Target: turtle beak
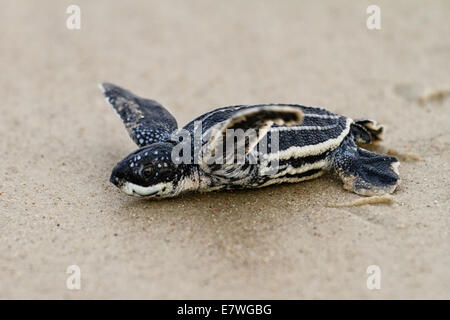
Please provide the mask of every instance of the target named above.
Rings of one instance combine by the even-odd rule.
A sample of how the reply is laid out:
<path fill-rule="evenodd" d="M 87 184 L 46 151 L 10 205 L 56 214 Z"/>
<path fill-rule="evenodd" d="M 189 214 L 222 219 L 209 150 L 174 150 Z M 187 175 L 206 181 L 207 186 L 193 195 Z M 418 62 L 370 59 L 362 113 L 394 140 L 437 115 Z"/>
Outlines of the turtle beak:
<path fill-rule="evenodd" d="M 112 174 L 109 180 L 110 182 L 118 187 L 120 187 L 121 181 L 120 179 Z"/>
<path fill-rule="evenodd" d="M 113 168 L 115 169 L 113 170 L 109 180 L 110 180 L 111 183 L 120 188 L 124 183 L 125 181 L 123 172 L 117 168 Z"/>

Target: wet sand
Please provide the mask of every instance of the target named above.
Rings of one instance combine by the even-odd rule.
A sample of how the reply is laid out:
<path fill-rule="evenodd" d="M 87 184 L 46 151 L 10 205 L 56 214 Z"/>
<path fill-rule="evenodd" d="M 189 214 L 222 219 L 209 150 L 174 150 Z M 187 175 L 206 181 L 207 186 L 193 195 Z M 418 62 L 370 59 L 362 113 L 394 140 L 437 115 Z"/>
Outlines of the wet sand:
<path fill-rule="evenodd" d="M 190 298 L 295 298 L 450 298 L 450 183 L 450 100 L 447 96 L 423 102 L 419 97 L 429 97 L 428 88 L 450 88 L 449 1 L 381 1 L 381 31 L 367 30 L 365 1 L 311 1 L 307 2 L 231 1 L 224 3 L 204 1 L 138 2 L 76 1 L 81 8 L 81 30 L 66 29 L 68 1 L 41 1 L 34 3 L 1 0 L 0 23 L 0 111 L 0 177 L 0 298 Z M 419 161 L 406 157 L 400 167 L 402 182 L 395 194 L 395 203 L 330 209 L 327 204 L 353 201 L 360 197 L 344 190 L 340 181 L 329 175 L 308 182 L 270 187 L 260 190 L 187 195 L 176 199 L 159 201 L 140 200 L 124 195 L 107 181 L 113 166 L 136 147 L 96 86 L 101 81 L 110 81 L 163 104 L 175 115 L 180 126 L 212 108 L 229 105 L 280 102 L 319 106 L 353 118 L 370 117 L 389 128 L 382 146 L 420 157 Z M 81 270 L 81 290 L 66 289 L 67 266 L 78 265 Z M 367 290 L 367 269 L 372 264 L 381 268 L 381 290 Z"/>

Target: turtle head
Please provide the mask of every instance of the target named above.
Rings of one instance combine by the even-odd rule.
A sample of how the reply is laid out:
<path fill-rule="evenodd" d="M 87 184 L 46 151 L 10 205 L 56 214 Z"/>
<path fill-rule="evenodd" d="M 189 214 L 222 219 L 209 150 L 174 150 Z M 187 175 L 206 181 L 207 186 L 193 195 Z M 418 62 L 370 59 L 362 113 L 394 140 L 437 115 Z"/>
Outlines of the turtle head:
<path fill-rule="evenodd" d="M 176 164 L 172 161 L 171 156 L 173 144 L 165 142 L 159 142 L 139 149 L 129 155 L 115 166 L 110 177 L 110 182 L 118 187 L 127 194 L 136 196 L 157 197 L 166 197 L 175 196 L 181 189 L 177 188 L 179 180 L 183 178 L 183 170 Z"/>

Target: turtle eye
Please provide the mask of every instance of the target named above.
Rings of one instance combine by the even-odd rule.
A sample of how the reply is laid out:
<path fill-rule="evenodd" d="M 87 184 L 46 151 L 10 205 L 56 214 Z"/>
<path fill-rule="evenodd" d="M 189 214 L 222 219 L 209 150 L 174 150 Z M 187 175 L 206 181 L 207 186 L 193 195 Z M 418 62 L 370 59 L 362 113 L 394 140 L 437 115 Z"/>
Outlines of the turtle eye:
<path fill-rule="evenodd" d="M 142 176 L 146 179 L 151 178 L 153 174 L 153 170 L 151 166 L 149 166 L 145 168 L 144 169 L 142 172 Z"/>

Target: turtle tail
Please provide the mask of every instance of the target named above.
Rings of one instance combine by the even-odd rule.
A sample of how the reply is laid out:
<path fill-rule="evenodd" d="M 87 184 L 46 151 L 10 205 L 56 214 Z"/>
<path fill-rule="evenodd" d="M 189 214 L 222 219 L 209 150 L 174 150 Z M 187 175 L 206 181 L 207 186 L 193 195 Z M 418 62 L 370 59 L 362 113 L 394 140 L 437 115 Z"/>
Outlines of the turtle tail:
<path fill-rule="evenodd" d="M 361 119 L 359 120 L 355 120 L 351 125 L 351 132 L 353 135 L 355 142 L 359 144 L 377 144 L 382 140 L 382 136 L 384 131 L 384 127 L 376 123 L 376 121 L 367 119 Z"/>

